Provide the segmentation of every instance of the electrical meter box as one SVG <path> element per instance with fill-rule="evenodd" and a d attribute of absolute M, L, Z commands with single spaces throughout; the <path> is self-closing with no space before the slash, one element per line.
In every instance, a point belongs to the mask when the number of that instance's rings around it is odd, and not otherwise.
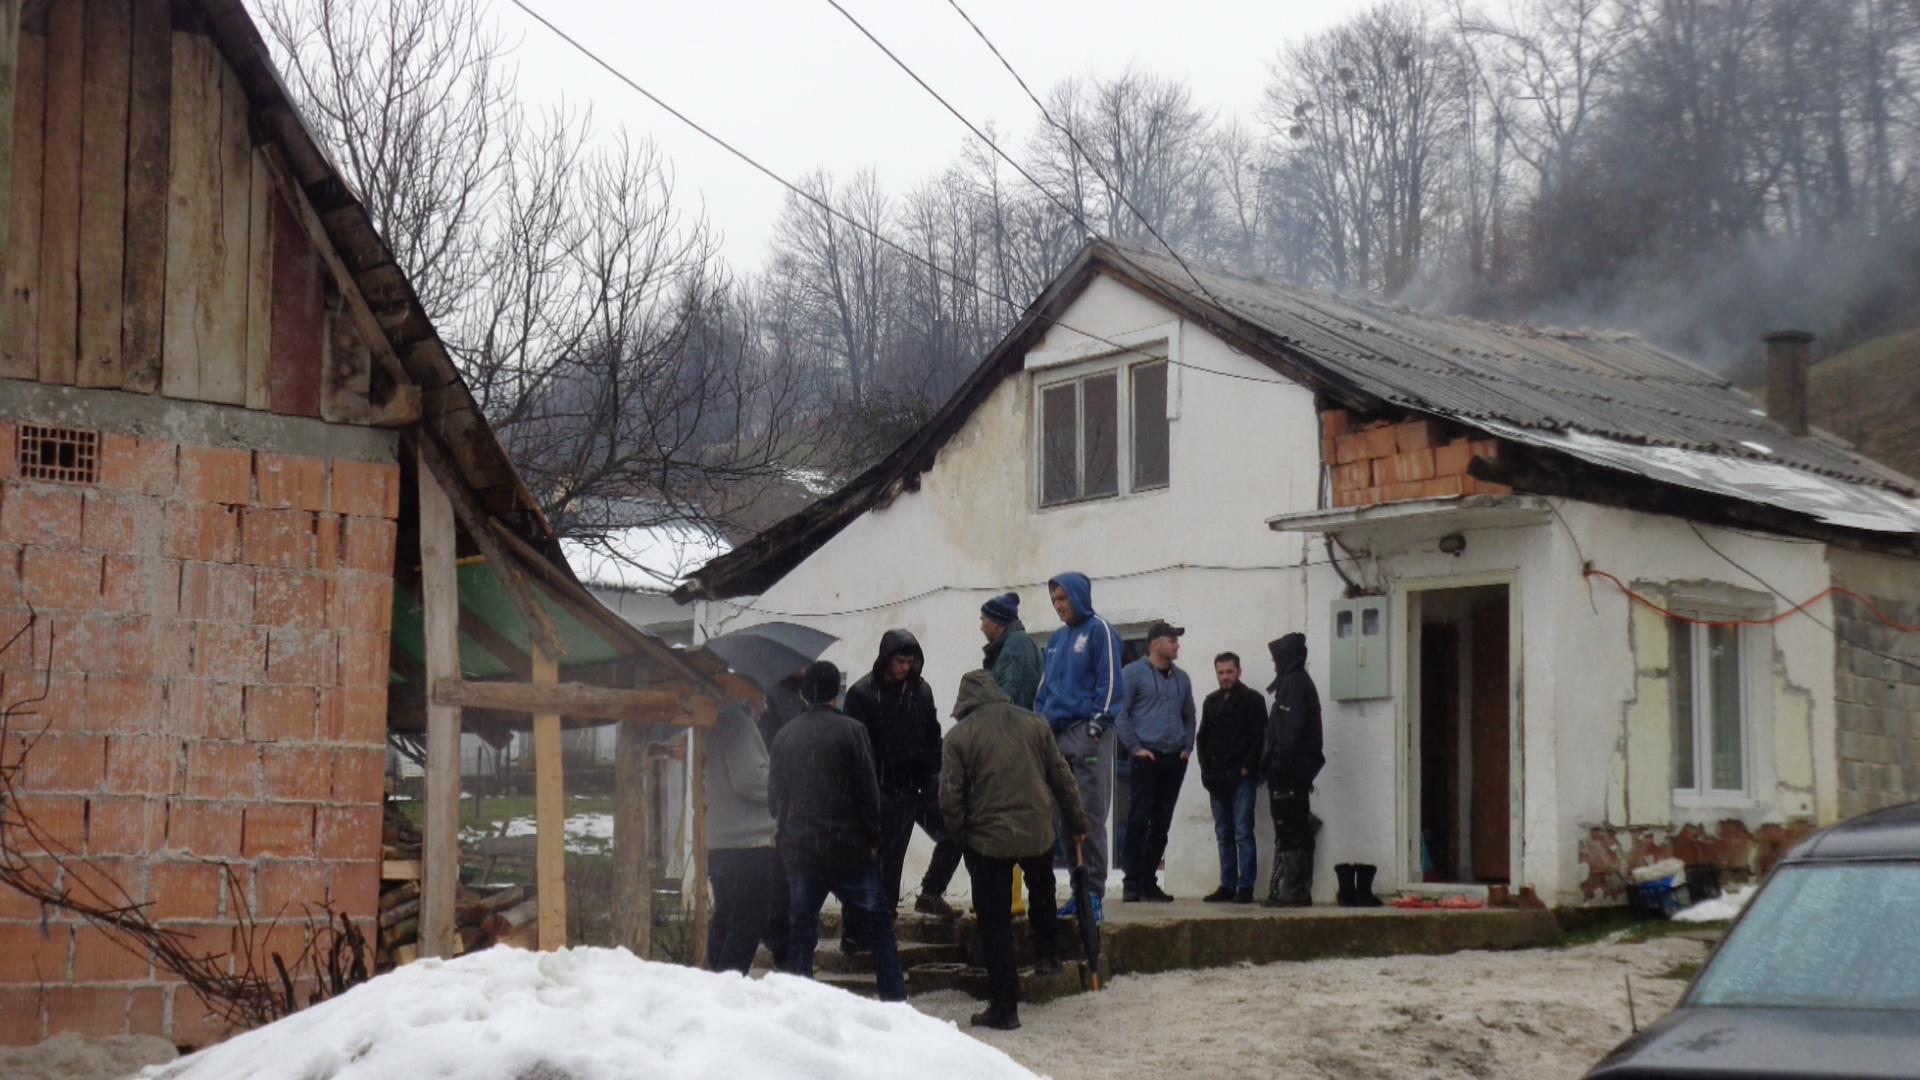
<path fill-rule="evenodd" d="M 1330 659 L 1330 696 L 1336 700 L 1353 700 L 1390 697 L 1391 693 L 1389 673 L 1390 641 L 1388 633 L 1388 602 L 1386 597 L 1375 596 L 1333 601 L 1332 609 Z"/>

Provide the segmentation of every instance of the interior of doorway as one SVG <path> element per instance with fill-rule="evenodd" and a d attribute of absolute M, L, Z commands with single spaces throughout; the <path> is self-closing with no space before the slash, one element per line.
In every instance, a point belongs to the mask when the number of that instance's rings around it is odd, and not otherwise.
<path fill-rule="evenodd" d="M 1510 826 L 1512 821 L 1511 770 L 1510 624 L 1508 586 L 1491 585 L 1418 591 L 1409 595 L 1410 626 L 1417 629 L 1415 647 L 1409 650 L 1415 669 L 1411 731 L 1418 785 L 1419 879 L 1431 883 L 1506 884 L 1511 874 Z"/>

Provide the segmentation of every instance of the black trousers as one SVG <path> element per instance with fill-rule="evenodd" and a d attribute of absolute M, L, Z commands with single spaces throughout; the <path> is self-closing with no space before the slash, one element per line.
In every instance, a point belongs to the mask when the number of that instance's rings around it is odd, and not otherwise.
<path fill-rule="evenodd" d="M 918 822 L 922 829 L 937 842 L 920 887 L 921 894 L 939 896 L 948 889 L 963 858 L 963 847 L 946 832 L 937 797 L 929 796 L 925 801 Z"/>
<path fill-rule="evenodd" d="M 1153 761 L 1131 756 L 1128 761 L 1129 807 L 1127 833 L 1126 885 L 1138 889 L 1154 885 L 1159 864 L 1166 850 L 1171 822 L 1188 763 L 1176 753 L 1156 753 Z"/>
<path fill-rule="evenodd" d="M 708 855 L 708 870 L 714 896 L 714 908 L 708 934 L 708 969 L 748 973 L 760 943 L 765 940 L 777 963 L 784 964 L 790 935 L 785 872 L 775 848 L 716 849 Z"/>
<path fill-rule="evenodd" d="M 973 899 L 988 978 L 990 1004 L 999 1011 L 1015 1008 L 1018 1002 L 1018 977 L 1013 938 L 1012 913 L 1012 872 L 1016 864 L 1028 884 L 1028 915 L 1036 960 L 1056 958 L 1059 929 L 1054 894 L 1051 850 L 1019 859 L 993 858 L 968 849 L 963 855 L 970 874 Z"/>
<path fill-rule="evenodd" d="M 1276 851 L 1293 851 L 1313 848 L 1314 844 L 1315 823 L 1309 807 L 1309 789 L 1270 788 L 1270 809 L 1274 826 Z"/>

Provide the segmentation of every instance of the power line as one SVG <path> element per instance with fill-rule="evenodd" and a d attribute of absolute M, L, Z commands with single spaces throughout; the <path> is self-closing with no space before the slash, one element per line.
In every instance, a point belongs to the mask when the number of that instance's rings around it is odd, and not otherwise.
<path fill-rule="evenodd" d="M 1164 237 L 1153 222 L 1135 205 L 1122 188 L 1107 177 L 1092 154 L 1087 151 L 1069 127 L 1056 121 L 1046 106 L 982 29 L 956 0 L 947 1 L 998 60 L 1037 108 L 1048 124 L 1068 139 L 1070 147 L 1082 157 L 1107 188 L 1146 228 L 1182 269 L 1206 298 L 1217 306 L 1223 306 L 1196 274 L 1190 265 Z"/>
<path fill-rule="evenodd" d="M 957 272 L 934 263 L 795 184 L 650 91 L 521 0 L 509 0 L 515 6 L 589 60 L 689 128 L 776 183 L 796 197 L 930 271 L 1006 305 L 1013 310 L 1026 310 L 1028 306 Z M 1050 315 L 1035 310 L 1034 315 L 1049 324 L 1107 346 L 1120 353 L 1133 354 L 1166 362 L 1171 366 L 1230 379 L 1272 385 L 1286 385 L 1286 381 L 1220 370 L 1163 357 L 1136 346 L 1124 345 L 1103 336 L 1080 329 Z"/>

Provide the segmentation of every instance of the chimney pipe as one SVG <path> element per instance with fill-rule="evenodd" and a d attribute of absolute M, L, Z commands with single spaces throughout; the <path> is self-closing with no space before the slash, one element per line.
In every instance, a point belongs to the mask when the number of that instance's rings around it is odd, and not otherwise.
<path fill-rule="evenodd" d="M 1796 435 L 1806 435 L 1809 429 L 1809 410 L 1808 395 L 1811 333 L 1796 329 L 1784 329 L 1765 334 L 1768 375 L 1766 404 L 1769 417 Z"/>

